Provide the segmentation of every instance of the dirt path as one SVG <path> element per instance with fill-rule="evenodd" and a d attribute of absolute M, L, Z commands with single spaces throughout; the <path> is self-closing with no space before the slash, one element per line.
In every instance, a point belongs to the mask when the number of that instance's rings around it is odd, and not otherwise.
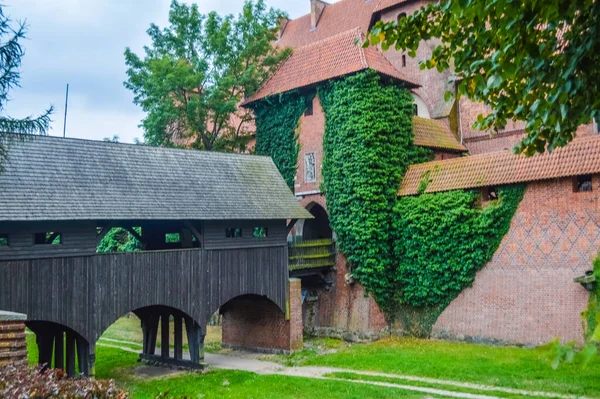
<path fill-rule="evenodd" d="M 277 363 L 259 360 L 241 356 L 231 356 L 207 353 L 204 360 L 209 367 L 222 369 L 246 371 L 264 375 L 282 375 L 286 376 L 339 381 L 356 384 L 362 384 L 392 388 L 425 393 L 432 395 L 469 399 L 502 399 L 501 397 L 478 393 L 459 392 L 461 389 L 488 392 L 497 394 L 500 392 L 513 395 L 521 395 L 527 397 L 541 397 L 563 399 L 591 399 L 582 396 L 561 394 L 550 392 L 540 392 L 484 385 L 455 381 L 405 375 L 393 374 L 315 366 L 287 367 Z M 398 383 L 345 379 L 329 377 L 330 373 L 352 373 L 358 375 L 394 379 L 398 380 Z M 115 348 L 139 354 L 139 350 L 119 345 L 119 340 L 102 340 L 96 345 Z M 410 385 L 411 382 L 439 385 L 439 388 Z M 188 354 L 184 352 L 184 358 L 189 358 Z M 122 344 L 132 344 L 123 340 Z M 446 390 L 452 386 L 452 391 Z"/>

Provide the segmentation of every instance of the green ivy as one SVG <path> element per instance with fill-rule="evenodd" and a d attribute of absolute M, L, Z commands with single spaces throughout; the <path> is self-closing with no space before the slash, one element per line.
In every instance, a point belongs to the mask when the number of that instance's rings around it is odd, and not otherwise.
<path fill-rule="evenodd" d="M 257 133 L 256 138 L 256 153 L 260 155 L 267 155 L 271 157 L 290 188 L 294 189 L 294 180 L 297 168 L 297 162 L 300 146 L 297 140 L 298 136 L 297 129 L 300 117 L 306 109 L 307 105 L 314 97 L 314 92 L 310 95 L 303 94 L 297 91 L 293 91 L 283 94 L 269 97 L 259 102 L 253 106 Z"/>
<path fill-rule="evenodd" d="M 594 276 L 596 281 L 595 286 L 595 290 L 590 293 L 588 308 L 583 315 L 586 320 L 587 329 L 585 335 L 586 341 L 598 343 L 600 340 L 600 255 L 598 255 L 593 262 L 593 268 Z"/>
<path fill-rule="evenodd" d="M 392 299 L 394 264 L 391 257 L 394 240 L 392 224 L 398 187 L 410 162 L 409 149 L 413 148 L 412 115 L 412 97 L 408 91 L 400 86 L 384 82 L 375 71 L 366 71 L 340 80 L 329 82 L 318 90 L 320 101 L 325 113 L 324 154 L 322 169 L 324 180 L 323 187 L 327 200 L 327 205 L 331 226 L 336 232 L 340 251 L 345 254 L 352 268 L 352 272 L 385 310 Z"/>
<path fill-rule="evenodd" d="M 323 175 L 322 191 L 326 196 L 331 227 L 336 231 L 339 250 L 346 255 L 353 273 L 386 313 L 406 325 L 415 324 L 414 335 L 426 335 L 441 312 L 464 288 L 471 285 L 477 272 L 489 261 L 509 228 L 511 220 L 524 193 L 523 186 L 505 187 L 499 190 L 499 199 L 482 207 L 477 190 L 457 191 L 398 198 L 397 190 L 409 165 L 432 160 L 432 150 L 414 146 L 412 97 L 408 90 L 381 77 L 373 71 L 366 71 L 321 85 L 317 90 L 325 115 Z M 296 92 L 257 104 L 255 111 L 257 118 L 257 152 L 272 156 L 289 185 L 293 184 L 299 150 L 296 133 L 298 121 L 307 101 L 313 99 Z M 423 192 L 429 183 L 427 178 L 422 183 Z"/>
<path fill-rule="evenodd" d="M 507 186 L 499 189 L 499 199 L 488 203 L 483 208 L 480 204 L 480 192 L 473 190 L 464 191 L 460 190 L 400 198 L 395 207 L 394 230 L 397 234 L 394 250 L 394 255 L 399 264 L 396 270 L 396 298 L 400 303 L 415 306 L 432 306 L 451 301 L 466 287 L 471 285 L 477 272 L 490 260 L 510 226 L 512 218 L 524 193 L 524 186 Z"/>
<path fill-rule="evenodd" d="M 97 252 L 101 253 L 114 252 L 132 252 L 141 250 L 142 246 L 133 235 L 126 230 L 121 228 L 112 228 L 105 236 L 97 247 Z M 140 234 L 142 229 L 135 227 L 136 232 Z"/>

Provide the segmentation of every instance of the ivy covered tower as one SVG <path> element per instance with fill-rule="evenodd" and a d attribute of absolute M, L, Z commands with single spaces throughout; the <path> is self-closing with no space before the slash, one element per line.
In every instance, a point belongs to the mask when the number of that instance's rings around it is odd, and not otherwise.
<path fill-rule="evenodd" d="M 359 47 L 365 33 L 377 20 L 393 21 L 411 14 L 429 1 L 377 0 L 341 0 L 333 4 L 310 0 L 310 13 L 294 20 L 282 20 L 277 46 L 294 50 L 265 85 L 242 104 L 254 111 L 256 122 L 256 152 L 271 156 L 301 204 L 316 218 L 297 223 L 290 233 L 290 274 L 302 278 L 304 331 L 349 339 L 376 338 L 390 332 L 496 342 L 539 344 L 558 336 L 568 340 L 583 340 L 580 314 L 587 305 L 589 293 L 572 279 L 586 274 L 600 246 L 600 213 L 596 205 L 600 186 L 600 140 L 596 124 L 580 127 L 577 139 L 566 149 L 524 160 L 513 155 L 509 149 L 524 136 L 523 126 L 511 122 L 495 135 L 470 128 L 479 114 L 487 112 L 487 107 L 464 99 L 445 101 L 444 93 L 455 90 L 451 71 L 421 70 L 418 62 L 429 57 L 437 43 L 422 42 L 413 59 L 401 51 Z M 553 311 L 540 314 L 541 298 L 557 298 Z"/>

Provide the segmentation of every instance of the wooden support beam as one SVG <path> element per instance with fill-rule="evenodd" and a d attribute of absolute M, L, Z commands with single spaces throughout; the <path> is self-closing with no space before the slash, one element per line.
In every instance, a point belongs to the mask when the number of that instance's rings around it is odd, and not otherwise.
<path fill-rule="evenodd" d="M 75 340 L 75 336 L 73 332 L 67 330 L 66 335 L 66 372 L 68 376 L 73 377 L 76 375 L 75 364 L 76 366 L 75 356 L 76 358 L 75 344 L 76 346 Z"/>
<path fill-rule="evenodd" d="M 190 361 L 195 364 L 199 364 L 204 358 L 204 336 L 200 333 L 202 332 L 200 326 L 190 317 L 186 316 L 185 321 L 188 343 L 189 350 L 190 356 Z"/>
<path fill-rule="evenodd" d="M 287 224 L 286 229 L 288 234 L 289 234 L 291 230 L 294 226 L 297 223 L 298 219 L 291 219 L 289 223 Z"/>
<path fill-rule="evenodd" d="M 184 221 L 184 224 L 187 229 L 189 229 L 196 238 L 200 244 L 202 242 L 201 240 L 202 236 L 200 233 L 193 224 L 189 221 Z"/>
<path fill-rule="evenodd" d="M 89 362 L 89 346 L 88 342 L 84 339 L 82 337 L 78 336 L 76 340 L 77 344 L 77 354 L 79 369 L 79 374 L 82 374 L 86 376 L 90 375 Z"/>
<path fill-rule="evenodd" d="M 175 315 L 174 318 L 174 358 L 177 360 L 183 360 L 183 338 L 182 323 L 182 319 L 181 315 Z"/>
<path fill-rule="evenodd" d="M 114 223 L 110 223 L 104 227 L 103 228 L 100 232 L 99 234 L 98 232 L 96 243 L 97 241 L 97 246 L 101 242 L 111 229 L 116 227 L 116 224 Z"/>
<path fill-rule="evenodd" d="M 161 357 L 166 358 L 170 358 L 169 337 L 169 322 L 170 314 L 165 310 L 161 315 Z"/>
<path fill-rule="evenodd" d="M 65 366 L 64 365 L 64 331 L 61 329 L 56 332 L 54 339 L 54 368 L 64 370 Z"/>
<path fill-rule="evenodd" d="M 36 333 L 36 340 L 38 345 L 38 349 L 39 359 L 38 363 L 45 368 L 52 368 L 52 358 L 53 352 L 54 338 L 51 332 L 47 331 L 43 332 L 38 330 L 38 333 Z"/>
<path fill-rule="evenodd" d="M 141 244 L 143 249 L 145 249 L 146 245 L 146 243 L 143 237 L 134 230 L 132 226 L 128 226 L 128 227 L 123 228 L 127 231 Z"/>
<path fill-rule="evenodd" d="M 158 329 L 159 319 L 159 315 L 148 315 L 148 321 L 149 325 L 148 340 L 145 353 L 150 355 L 154 355 L 156 350 L 156 346 Z"/>

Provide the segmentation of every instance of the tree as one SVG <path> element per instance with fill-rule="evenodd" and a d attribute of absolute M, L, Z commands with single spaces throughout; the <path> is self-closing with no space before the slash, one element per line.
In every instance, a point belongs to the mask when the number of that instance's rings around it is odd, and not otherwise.
<path fill-rule="evenodd" d="M 281 13 L 272 9 L 267 9 L 263 0 L 254 1 L 248 0 L 244 5 L 242 13 L 235 19 L 232 14 L 222 17 L 214 12 L 204 15 L 200 14 L 196 4 L 188 6 L 173 0 L 169 15 L 170 26 L 161 30 L 153 23 L 147 32 L 152 40 L 152 45 L 146 48 L 144 60 L 127 48 L 125 52 L 128 79 L 124 86 L 134 93 L 134 102 L 142 107 L 148 114 L 142 122 L 146 143 L 153 145 L 173 145 L 185 142 L 196 148 L 210 150 L 238 150 L 244 148 L 249 138 L 247 125 L 253 116 L 238 106 L 245 96 L 249 96 L 258 89 L 288 53 L 275 48 L 271 45 L 276 39 L 276 30 Z"/>
<path fill-rule="evenodd" d="M 21 119 L 14 118 L 6 115 L 4 111 L 9 98 L 9 91 L 19 86 L 20 75 L 19 71 L 24 53 L 20 41 L 25 38 L 26 30 L 26 23 L 17 21 L 16 28 L 11 27 L 12 20 L 4 14 L 3 7 L 0 3 L 0 170 L 1 172 L 3 162 L 7 159 L 8 153 L 8 147 L 11 141 L 15 140 L 15 136 L 7 133 L 33 134 L 37 133 L 46 135 L 51 121 L 50 116 L 54 110 L 52 106 L 40 116 L 36 117 L 28 117 Z"/>
<path fill-rule="evenodd" d="M 377 22 L 369 33 L 365 46 L 381 44 L 383 51 L 393 47 L 399 50 L 407 50 L 413 58 L 422 39 L 436 44 L 431 57 L 421 63 L 421 68 L 436 68 L 440 71 L 453 68 L 458 82 L 457 94 L 489 105 L 493 112 L 489 115 L 478 117 L 475 127 L 483 130 L 503 126 L 508 119 L 526 121 L 526 137 L 515 150 L 530 155 L 563 146 L 572 140 L 578 127 L 600 117 L 600 2 L 596 0 L 447 0 L 430 4 L 408 17 L 389 23 Z M 446 100 L 451 100 L 451 94 L 446 93 Z"/>

